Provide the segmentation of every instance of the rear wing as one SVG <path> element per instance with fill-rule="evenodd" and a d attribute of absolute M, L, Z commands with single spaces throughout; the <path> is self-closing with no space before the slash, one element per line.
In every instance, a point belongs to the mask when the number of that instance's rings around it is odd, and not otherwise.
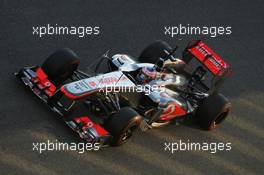
<path fill-rule="evenodd" d="M 200 40 L 194 40 L 196 41 L 191 41 L 185 49 L 183 53 L 183 60 L 186 64 L 185 68 L 185 72 L 196 80 L 196 87 L 204 92 L 207 92 L 212 93 L 216 91 L 220 88 L 226 78 L 230 77 L 230 76 L 232 72 L 231 67 L 210 48 L 202 41 Z"/>
<path fill-rule="evenodd" d="M 188 64 L 191 60 L 191 59 L 195 58 L 205 66 L 213 75 L 223 77 L 228 77 L 231 75 L 232 71 L 230 66 L 222 59 L 210 48 L 202 41 L 200 40 L 194 40 L 196 41 L 191 41 L 185 49 L 183 53 L 183 60 Z"/>

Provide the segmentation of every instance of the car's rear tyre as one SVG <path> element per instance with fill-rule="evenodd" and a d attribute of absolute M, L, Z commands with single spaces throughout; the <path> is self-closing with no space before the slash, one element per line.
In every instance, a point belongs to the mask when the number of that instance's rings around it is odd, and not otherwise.
<path fill-rule="evenodd" d="M 43 70 L 48 76 L 49 80 L 53 83 L 57 85 L 63 82 L 70 77 L 76 69 L 77 69 L 80 62 L 80 60 L 76 54 L 70 49 L 66 48 L 59 50 L 54 53 L 47 58 L 44 62 L 41 67 Z"/>
<path fill-rule="evenodd" d="M 231 107 L 231 104 L 228 99 L 221 94 L 216 93 L 206 98 L 199 106 L 196 112 L 196 116 L 198 123 L 201 127 L 202 129 L 207 130 L 211 130 L 217 128 L 225 119 L 228 115 L 230 111 Z"/>
<path fill-rule="evenodd" d="M 141 121 L 141 117 L 136 111 L 129 107 L 126 107 L 122 108 L 116 113 L 112 116 L 111 116 L 109 120 L 105 125 L 105 129 L 109 131 L 113 137 L 110 144 L 113 146 L 118 146 L 124 144 L 132 135 L 132 134 L 134 131 L 139 125 Z"/>
<path fill-rule="evenodd" d="M 151 63 L 155 64 L 158 60 L 160 58 L 166 59 L 167 55 L 164 51 L 165 49 L 169 54 L 172 50 L 172 49 L 170 45 L 164 41 L 157 41 L 151 44 L 143 50 L 141 54 L 138 59 L 140 62 L 145 63 Z"/>

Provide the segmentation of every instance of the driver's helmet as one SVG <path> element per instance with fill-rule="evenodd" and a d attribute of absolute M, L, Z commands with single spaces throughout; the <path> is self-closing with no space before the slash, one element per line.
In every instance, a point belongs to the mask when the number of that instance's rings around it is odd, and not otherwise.
<path fill-rule="evenodd" d="M 149 67 L 145 66 L 147 67 L 143 67 L 137 77 L 138 81 L 142 83 L 147 83 L 156 78 L 157 74 L 157 72 L 154 67 Z"/>

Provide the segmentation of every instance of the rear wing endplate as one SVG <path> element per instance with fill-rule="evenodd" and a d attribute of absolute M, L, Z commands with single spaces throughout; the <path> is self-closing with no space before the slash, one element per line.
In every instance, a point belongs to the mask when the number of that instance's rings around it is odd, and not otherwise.
<path fill-rule="evenodd" d="M 210 72 L 217 76 L 229 77 L 231 74 L 231 67 L 222 59 L 210 48 L 202 41 L 201 40 L 197 40 L 189 43 L 184 52 L 183 57 L 184 61 L 187 63 L 194 57 L 200 61 Z"/>

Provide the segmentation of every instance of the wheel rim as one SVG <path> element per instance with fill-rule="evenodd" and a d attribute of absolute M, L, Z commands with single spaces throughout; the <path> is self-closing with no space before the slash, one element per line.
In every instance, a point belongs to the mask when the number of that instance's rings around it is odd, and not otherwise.
<path fill-rule="evenodd" d="M 228 114 L 229 113 L 225 112 L 221 114 L 216 118 L 215 123 L 217 125 L 221 123 L 227 116 Z"/>
<path fill-rule="evenodd" d="M 226 109 L 226 110 L 217 116 L 215 120 L 214 120 L 212 124 L 211 129 L 218 127 L 220 123 L 222 123 L 228 115 L 228 114 L 230 110 L 228 109 Z"/>
<path fill-rule="evenodd" d="M 122 139 L 123 143 L 124 142 L 128 140 L 132 135 L 132 128 L 130 128 L 123 134 Z"/>

